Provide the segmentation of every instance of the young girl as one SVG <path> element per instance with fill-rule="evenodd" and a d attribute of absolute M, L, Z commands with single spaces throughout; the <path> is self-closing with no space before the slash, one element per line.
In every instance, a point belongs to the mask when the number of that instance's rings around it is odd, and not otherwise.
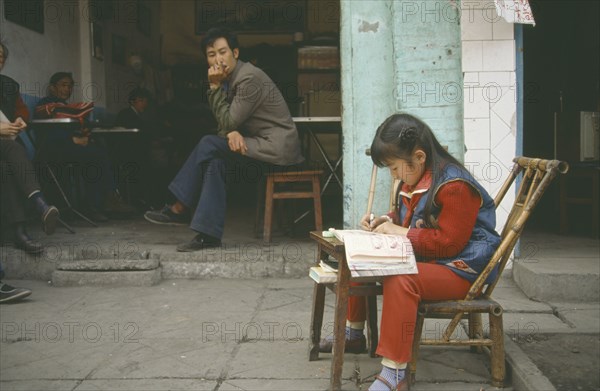
<path fill-rule="evenodd" d="M 493 200 L 481 185 L 470 175 L 466 169 L 441 146 L 428 126 L 420 120 L 408 114 L 395 114 L 384 121 L 377 131 L 371 147 L 372 160 L 379 167 L 388 167 L 393 177 L 400 180 L 397 210 L 370 221 L 366 214 L 361 221 L 361 227 L 366 230 L 388 234 L 408 235 L 418 260 L 418 274 L 390 276 L 383 281 L 383 304 L 380 339 L 376 354 L 383 356 L 383 367 L 369 391 L 408 390 L 408 380 L 405 374 L 407 364 L 410 360 L 417 310 L 420 300 L 443 300 L 464 298 L 472 283 L 484 268 L 501 241 L 495 230 L 495 208 Z M 349 297 L 346 333 L 346 351 L 358 353 L 365 350 L 364 326 L 366 303 L 364 297 Z M 331 352 L 332 338 L 321 341 L 320 351 Z"/>

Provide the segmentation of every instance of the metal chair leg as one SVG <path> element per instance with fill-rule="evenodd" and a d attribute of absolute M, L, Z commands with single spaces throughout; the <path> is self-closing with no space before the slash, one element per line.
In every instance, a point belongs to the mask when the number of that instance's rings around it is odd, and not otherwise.
<path fill-rule="evenodd" d="M 48 164 L 44 163 L 53 181 L 60 193 L 67 206 L 67 209 L 73 212 L 93 226 L 98 228 L 98 225 L 91 220 L 73 207 L 61 186 L 52 170 Z M 68 229 L 71 233 L 75 233 L 73 229 L 70 227 L 66 229 Z M 63 222 L 60 223 L 66 227 L 66 224 Z"/>

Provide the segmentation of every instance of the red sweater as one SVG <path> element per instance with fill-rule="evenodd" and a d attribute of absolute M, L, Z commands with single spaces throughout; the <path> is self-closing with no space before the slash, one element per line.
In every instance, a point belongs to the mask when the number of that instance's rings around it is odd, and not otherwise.
<path fill-rule="evenodd" d="M 416 255 L 432 260 L 452 257 L 458 255 L 468 242 L 475 224 L 482 200 L 478 192 L 469 184 L 463 181 L 453 181 L 440 187 L 435 198 L 435 203 L 440 209 L 437 221 L 438 228 L 425 228 L 411 227 L 407 235 L 412 244 Z M 420 191 L 428 189 L 431 185 L 431 176 L 428 171 L 413 189 L 403 184 L 401 201 L 406 207 L 408 212 L 403 222 L 399 221 L 398 214 L 389 215 L 394 219 L 394 223 L 407 227 L 410 225 L 414 208 L 425 193 Z"/>
<path fill-rule="evenodd" d="M 21 117 L 25 122 L 29 122 L 29 112 L 28 108 L 21 98 L 21 96 L 18 96 L 16 102 L 15 118 Z"/>

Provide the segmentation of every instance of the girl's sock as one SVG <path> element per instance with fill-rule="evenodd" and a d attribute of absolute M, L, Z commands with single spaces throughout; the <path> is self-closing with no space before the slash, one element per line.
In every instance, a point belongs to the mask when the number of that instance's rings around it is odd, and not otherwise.
<path fill-rule="evenodd" d="M 355 329 L 348 326 L 346 326 L 346 339 L 349 340 L 353 340 L 358 339 L 362 337 L 364 332 L 363 329 Z"/>
<path fill-rule="evenodd" d="M 353 340 L 361 338 L 363 335 L 363 329 L 354 329 L 348 326 L 346 326 L 345 331 L 345 336 L 346 340 Z M 333 334 L 330 335 L 324 338 L 328 341 L 333 341 Z"/>
<path fill-rule="evenodd" d="M 406 369 L 396 369 L 384 366 L 379 376 L 387 381 L 392 387 L 394 390 L 398 384 L 405 378 Z M 369 391 L 389 391 L 391 387 L 377 378 L 369 388 Z"/>

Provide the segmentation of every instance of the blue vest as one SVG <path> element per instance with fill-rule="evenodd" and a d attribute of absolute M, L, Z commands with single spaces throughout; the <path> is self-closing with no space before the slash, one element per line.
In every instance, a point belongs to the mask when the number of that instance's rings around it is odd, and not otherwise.
<path fill-rule="evenodd" d="M 473 282 L 487 265 L 491 257 L 500 244 L 501 238 L 495 230 L 496 218 L 494 201 L 483 187 L 465 170 L 450 164 L 446 166 L 438 184 L 432 183 L 433 193 L 431 187 L 423 194 L 416 206 L 410 223 L 410 227 L 420 227 L 424 218 L 424 209 L 429 196 L 435 196 L 440 188 L 445 184 L 455 181 L 463 181 L 469 183 L 480 195 L 482 200 L 473 231 L 467 244 L 457 256 L 449 258 L 436 259 L 437 264 L 443 264 L 462 277 Z M 431 216 L 437 220 L 441 209 L 433 202 Z M 400 221 L 403 221 L 407 211 L 405 206 L 401 201 L 399 213 Z M 497 268 L 492 271 L 487 281 L 488 283 L 495 278 L 497 272 Z M 418 261 L 427 261 L 417 256 Z"/>

